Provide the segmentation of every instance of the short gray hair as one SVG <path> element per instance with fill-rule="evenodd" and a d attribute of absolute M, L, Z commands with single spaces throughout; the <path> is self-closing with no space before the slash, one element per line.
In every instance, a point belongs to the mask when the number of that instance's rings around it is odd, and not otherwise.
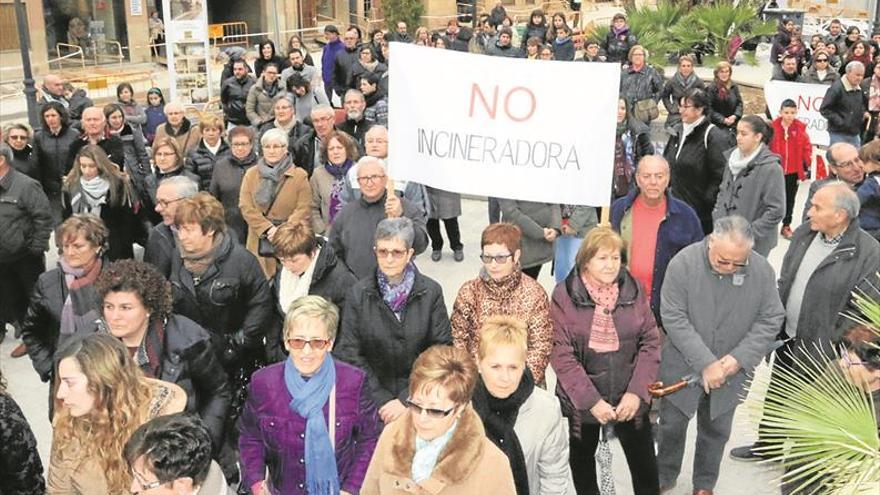
<path fill-rule="evenodd" d="M 710 234 L 713 239 L 724 239 L 736 243 L 745 243 L 750 247 L 754 245 L 754 237 L 750 223 L 744 217 L 737 215 L 732 215 L 719 218 L 715 220 L 712 233 Z"/>
<path fill-rule="evenodd" d="M 377 226 L 374 241 L 376 243 L 381 240 L 392 239 L 398 239 L 402 240 L 408 249 L 413 248 L 415 234 L 412 220 L 406 217 L 399 217 L 397 218 L 387 218 L 380 221 Z"/>
<path fill-rule="evenodd" d="M 348 89 L 345 94 L 345 96 L 343 99 L 347 98 L 350 94 L 358 96 L 360 100 L 365 101 L 365 99 L 364 95 L 360 90 L 356 89 Z"/>
<path fill-rule="evenodd" d="M 4 144 L 0 146 L 0 155 L 5 161 L 8 166 L 12 167 L 14 156 L 12 150 Z"/>
<path fill-rule="evenodd" d="M 195 196 L 199 191 L 197 183 L 188 177 L 181 175 L 165 178 L 159 183 L 159 187 L 166 186 L 174 187 L 177 194 L 181 199 L 189 198 Z"/>
<path fill-rule="evenodd" d="M 671 168 L 667 160 L 663 156 L 659 155 L 646 155 L 641 158 L 638 162 L 636 166 L 636 172 L 638 172 L 641 165 L 647 161 L 656 161 L 662 163 L 666 167 L 667 172 L 671 172 Z"/>
<path fill-rule="evenodd" d="M 848 74 L 854 70 L 860 68 L 864 71 L 865 67 L 863 63 L 859 61 L 855 60 L 848 62 L 845 68 L 845 73 Z"/>
<path fill-rule="evenodd" d="M 285 94 L 273 102 L 273 109 L 280 101 L 285 101 L 290 104 L 294 111 L 295 113 L 295 101 L 293 95 L 290 93 L 283 93 Z"/>
<path fill-rule="evenodd" d="M 335 115 L 335 111 L 331 105 L 325 104 L 318 104 L 311 109 L 310 115 L 313 116 L 320 113 L 327 113 Z"/>
<path fill-rule="evenodd" d="M 277 128 L 273 128 L 267 131 L 260 137 L 260 144 L 261 148 L 265 148 L 270 143 L 281 143 L 286 149 L 289 145 L 289 136 L 284 130 Z"/>
<path fill-rule="evenodd" d="M 382 125 L 377 124 L 372 126 L 368 129 L 364 135 L 365 138 L 373 134 L 381 133 L 387 136 L 388 134 L 388 128 Z"/>
<path fill-rule="evenodd" d="M 382 168 L 383 172 L 387 173 L 387 167 L 384 160 L 376 157 L 368 156 L 362 156 L 356 164 L 357 169 L 360 170 L 360 167 L 370 163 L 374 163 Z"/>
<path fill-rule="evenodd" d="M 833 203 L 834 207 L 844 211 L 850 221 L 858 217 L 860 210 L 860 201 L 855 191 L 846 183 L 838 181 L 833 181 L 822 185 L 816 191 L 827 188 L 833 189 L 834 195 Z"/>

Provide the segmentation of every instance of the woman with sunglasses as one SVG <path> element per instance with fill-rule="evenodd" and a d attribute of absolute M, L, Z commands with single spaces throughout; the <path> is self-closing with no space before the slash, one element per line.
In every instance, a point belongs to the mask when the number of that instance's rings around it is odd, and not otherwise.
<path fill-rule="evenodd" d="M 526 361 L 536 383 L 544 383 L 544 374 L 550 355 L 553 331 L 549 313 L 549 301 L 546 293 L 538 282 L 524 274 L 520 268 L 521 248 L 521 229 L 511 223 L 498 223 L 487 226 L 482 233 L 480 258 L 483 264 L 478 277 L 468 281 L 460 288 L 453 307 L 451 319 L 453 341 L 455 346 L 467 350 L 472 356 L 477 357 L 481 339 L 479 330 L 491 315 L 512 315 L 526 322 L 528 346 Z"/>
<path fill-rule="evenodd" d="M 570 431 L 570 463 L 576 489 L 579 494 L 598 494 L 595 455 L 602 425 L 613 425 L 628 462 L 635 495 L 656 495 L 659 491 L 658 469 L 655 454 L 651 423 L 649 419 L 650 399 L 647 387 L 656 379 L 660 358 L 660 335 L 649 302 L 649 297 L 622 264 L 625 246 L 620 236 L 608 227 L 596 227 L 587 234 L 577 255 L 575 268 L 564 282 L 558 284 L 553 293 L 552 317 L 555 335 L 552 364 L 558 376 L 557 394 L 561 402 L 563 415 L 568 418 Z"/>
<path fill-rule="evenodd" d="M 470 495 L 484 493 L 495 495 L 516 495 L 516 490 L 508 459 L 486 436 L 482 422 L 470 403 L 477 377 L 477 367 L 471 356 L 464 350 L 448 346 L 433 346 L 420 355 L 414 363 L 409 382 L 406 414 L 386 427 L 382 433 L 366 474 L 360 495 L 401 495 L 411 493 L 431 493 L 435 495 Z"/>
<path fill-rule="evenodd" d="M 441 286 L 417 270 L 412 260 L 415 234 L 412 221 L 407 217 L 383 219 L 376 228 L 374 247 L 378 268 L 375 274 L 367 276 L 354 286 L 346 299 L 341 330 L 342 334 L 337 352 L 339 358 L 365 370 L 368 377 L 367 384 L 373 400 L 379 408 L 380 417 L 387 425 L 405 413 L 405 402 L 408 392 L 408 381 L 413 363 L 421 352 L 434 344 L 451 344 L 450 326 Z"/>
<path fill-rule="evenodd" d="M 250 383 L 248 397 L 241 417 L 239 445 L 241 460 L 242 485 L 256 495 L 302 493 L 313 495 L 350 494 L 359 492 L 380 431 L 376 409 L 370 397 L 366 374 L 362 370 L 333 359 L 330 352 L 336 338 L 339 315 L 337 307 L 320 296 L 303 296 L 291 305 L 284 322 L 284 344 L 289 353 L 288 359 L 255 372 Z"/>
<path fill-rule="evenodd" d="M 804 82 L 811 84 L 824 84 L 830 86 L 841 77 L 838 72 L 831 67 L 828 53 L 824 50 L 817 50 L 813 55 L 812 62 L 810 67 L 804 76 Z"/>

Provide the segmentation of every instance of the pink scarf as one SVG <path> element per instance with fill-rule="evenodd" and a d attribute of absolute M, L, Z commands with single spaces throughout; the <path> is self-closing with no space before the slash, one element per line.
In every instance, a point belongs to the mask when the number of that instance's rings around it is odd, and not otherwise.
<path fill-rule="evenodd" d="M 582 273 L 581 278 L 591 298 L 596 305 L 592 322 L 588 347 L 598 353 L 614 352 L 619 349 L 619 338 L 613 320 L 613 312 L 619 296 L 619 288 L 617 284 L 603 285 L 598 284 L 586 275 Z"/>

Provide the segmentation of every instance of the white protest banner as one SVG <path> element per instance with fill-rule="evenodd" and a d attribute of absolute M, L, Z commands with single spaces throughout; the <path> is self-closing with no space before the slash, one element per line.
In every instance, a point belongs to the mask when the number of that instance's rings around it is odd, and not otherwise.
<path fill-rule="evenodd" d="M 828 145 L 830 141 L 826 120 L 819 112 L 825 94 L 830 86 L 817 84 L 796 83 L 784 81 L 769 81 L 765 84 L 764 91 L 765 100 L 774 119 L 778 117 L 782 102 L 786 99 L 792 99 L 797 104 L 798 117 L 806 126 L 808 134 L 813 145 Z"/>
<path fill-rule="evenodd" d="M 391 42 L 389 121 L 389 174 L 395 179 L 418 182 L 440 189 L 463 193 L 551 203 L 604 206 L 610 201 L 620 69 L 617 64 L 538 61 L 486 56 Z"/>

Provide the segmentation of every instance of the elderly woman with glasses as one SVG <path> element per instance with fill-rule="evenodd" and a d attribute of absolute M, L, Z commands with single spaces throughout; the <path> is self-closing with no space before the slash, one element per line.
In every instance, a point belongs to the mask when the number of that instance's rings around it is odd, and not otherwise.
<path fill-rule="evenodd" d="M 337 353 L 339 357 L 365 370 L 368 376 L 368 385 L 374 401 L 380 407 L 379 414 L 386 425 L 404 413 L 408 382 L 413 362 L 420 353 L 434 344 L 451 344 L 450 327 L 441 286 L 435 281 L 421 274 L 412 263 L 414 234 L 413 221 L 404 217 L 382 220 L 376 228 L 374 250 L 378 265 L 376 273 L 364 278 L 353 287 L 346 300 L 342 325 L 342 335 Z"/>
<path fill-rule="evenodd" d="M 522 273 L 520 268 L 521 248 L 521 230 L 516 226 L 505 222 L 487 226 L 482 233 L 480 258 L 483 264 L 478 277 L 467 282 L 460 288 L 454 304 L 451 317 L 452 335 L 455 346 L 465 349 L 473 356 L 477 356 L 481 339 L 480 330 L 491 315 L 512 315 L 526 322 L 528 343 L 526 361 L 536 383 L 543 383 L 545 370 L 549 361 L 553 332 L 549 311 L 549 301 L 546 293 L 539 283 Z"/>
<path fill-rule="evenodd" d="M 257 256 L 267 278 L 274 276 L 277 265 L 276 259 L 269 253 L 259 253 L 260 237 L 266 237 L 271 243 L 279 226 L 286 222 L 296 223 L 309 218 L 312 197 L 307 174 L 305 170 L 295 165 L 288 149 L 289 141 L 287 133 L 281 129 L 275 128 L 264 133 L 260 140 L 263 155 L 256 164 L 245 172 L 242 182 L 239 203 L 241 213 L 249 227 L 246 244 L 247 249 Z"/>
<path fill-rule="evenodd" d="M 304 296 L 292 304 L 284 322 L 284 344 L 289 353 L 289 359 L 254 372 L 240 423 L 241 433 L 239 443 L 241 458 L 242 484 L 256 494 L 307 493 L 317 495 L 359 493 L 379 432 L 379 421 L 366 384 L 367 376 L 362 370 L 333 359 L 330 351 L 337 336 L 338 308 L 320 296 Z"/>
<path fill-rule="evenodd" d="M 407 412 L 398 420 L 388 425 L 382 433 L 366 474 L 360 495 L 401 495 L 409 493 L 431 493 L 437 495 L 450 495 L 488 493 L 495 495 L 512 495 L 517 494 L 507 457 L 486 436 L 482 422 L 470 403 L 478 374 L 476 364 L 464 350 L 447 346 L 433 346 L 420 355 L 413 365 L 408 387 Z"/>

